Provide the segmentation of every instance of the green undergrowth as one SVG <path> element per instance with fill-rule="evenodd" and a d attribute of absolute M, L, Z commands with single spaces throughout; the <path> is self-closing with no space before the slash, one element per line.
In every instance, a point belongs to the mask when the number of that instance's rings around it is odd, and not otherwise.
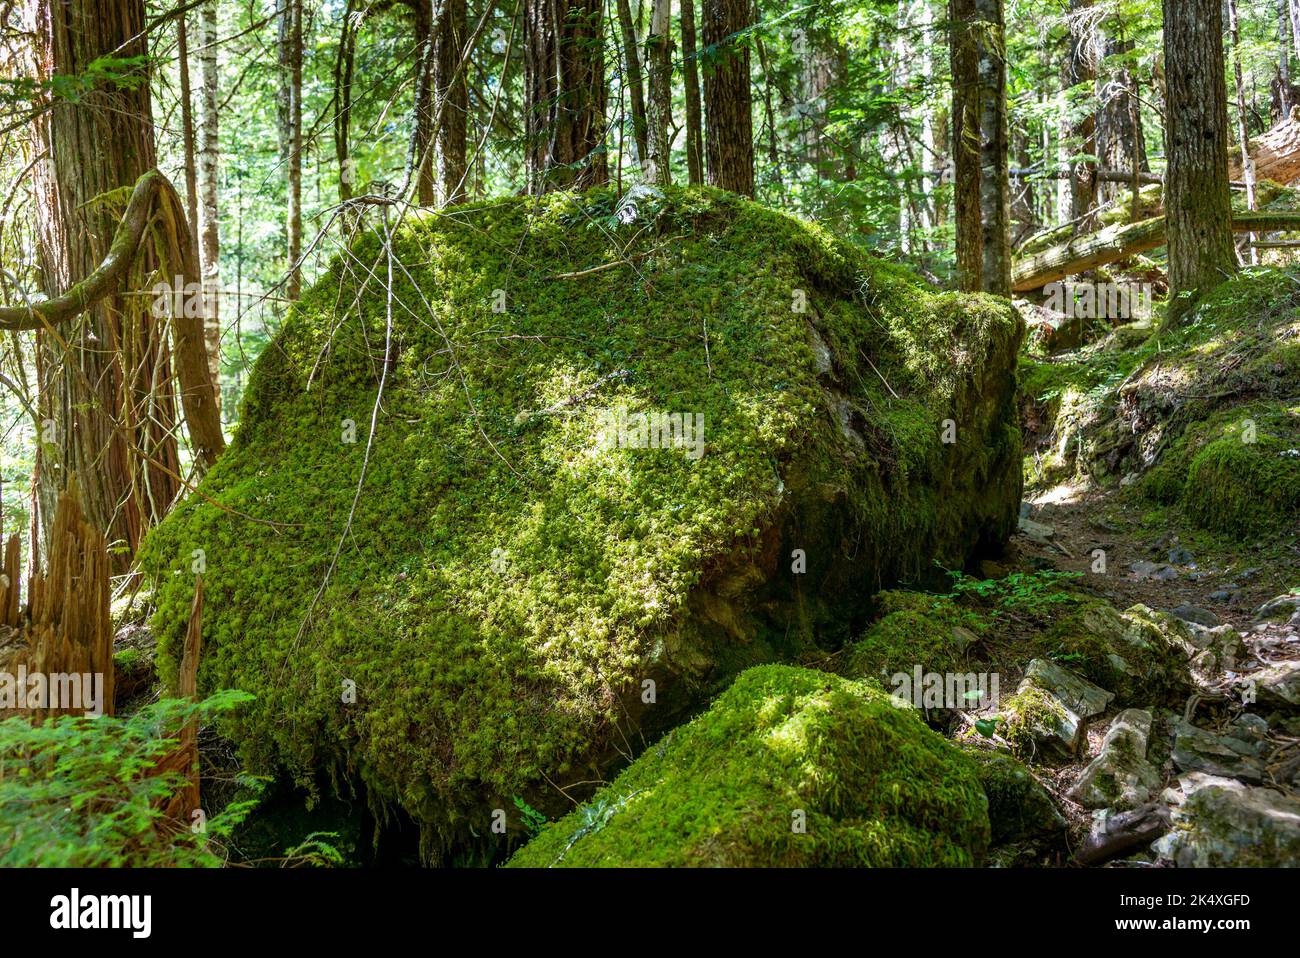
<path fill-rule="evenodd" d="M 296 306 L 252 373 L 237 436 L 200 488 L 148 537 L 140 559 L 156 586 L 159 673 L 173 673 L 198 569 L 205 570 L 203 686 L 249 688 L 258 699 L 225 729 L 251 768 L 282 769 L 308 789 L 324 774 L 363 781 L 372 804 L 399 804 L 422 825 L 429 858 L 490 827 L 492 811 L 519 795 L 543 809 L 560 801 L 551 785 L 592 780 L 638 727 L 663 730 L 749 664 L 797 656 L 815 637 L 838 643 L 881 585 L 927 574 L 934 556 L 951 565 L 1010 533 L 1020 495 L 1012 368 L 1022 326 L 1006 304 L 989 297 L 931 293 L 908 273 L 855 250 L 817 227 L 711 189 L 676 189 L 621 203 L 611 190 L 475 203 L 448 213 L 413 214 L 395 231 L 390 256 L 377 231 L 360 240 Z M 702 415 L 703 456 L 684 448 L 612 448 L 601 439 L 608 410 Z M 945 419 L 956 422 L 956 443 L 941 442 Z M 794 550 L 803 550 L 806 571 L 794 572 Z"/>
<path fill-rule="evenodd" d="M 515 867 L 672 866 L 809 866 L 880 867 L 971 866 L 981 864 L 990 838 L 987 804 L 974 761 L 924 725 L 910 710 L 897 707 L 875 683 L 849 681 L 823 672 L 784 666 L 762 666 L 747 671 L 701 716 L 651 748 L 586 805 L 547 827 L 510 861 Z"/>

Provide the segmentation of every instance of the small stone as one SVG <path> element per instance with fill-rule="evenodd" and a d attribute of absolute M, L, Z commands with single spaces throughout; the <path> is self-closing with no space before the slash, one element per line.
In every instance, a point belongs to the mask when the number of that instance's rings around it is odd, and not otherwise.
<path fill-rule="evenodd" d="M 1152 719 L 1151 712 L 1139 709 L 1125 709 L 1114 718 L 1103 739 L 1100 754 L 1085 767 L 1069 794 L 1072 799 L 1089 808 L 1132 809 L 1147 801 L 1160 787 L 1161 776 L 1157 768 L 1146 760 L 1146 755 Z"/>
<path fill-rule="evenodd" d="M 1228 603 L 1233 599 L 1236 593 L 1234 589 L 1222 589 L 1213 591 L 1209 594 L 1208 598 L 1212 601 Z"/>
<path fill-rule="evenodd" d="M 1034 541 L 1045 542 L 1055 535 L 1055 527 L 1022 517 L 1019 521 L 1019 531 Z"/>
<path fill-rule="evenodd" d="M 1184 548 L 1178 547 L 1169 551 L 1168 556 L 1168 562 L 1175 565 L 1189 565 L 1195 561 L 1193 554 Z"/>
<path fill-rule="evenodd" d="M 1194 623 L 1210 629 L 1221 625 L 1221 620 L 1212 612 L 1203 608 L 1184 603 L 1169 610 L 1172 615 L 1186 622 Z"/>

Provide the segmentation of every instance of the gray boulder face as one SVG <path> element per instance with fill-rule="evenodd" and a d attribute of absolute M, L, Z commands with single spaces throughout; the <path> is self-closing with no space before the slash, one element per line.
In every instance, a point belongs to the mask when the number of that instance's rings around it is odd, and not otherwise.
<path fill-rule="evenodd" d="M 1220 619 L 1212 612 L 1203 608 L 1184 603 L 1168 610 L 1171 614 L 1183 621 L 1209 628 L 1215 628 L 1221 624 Z"/>
<path fill-rule="evenodd" d="M 1263 759 L 1268 747 L 1267 742 L 1257 729 L 1244 725 L 1237 725 L 1224 734 L 1217 734 L 1177 719 L 1172 723 L 1175 736 L 1172 755 L 1175 765 L 1184 771 L 1198 771 L 1252 783 L 1262 783 L 1264 770 Z"/>
<path fill-rule="evenodd" d="M 1188 622 L 1191 643 L 1198 649 L 1190 663 L 1192 673 L 1203 681 L 1211 681 L 1219 672 L 1240 670 L 1251 657 L 1238 631 L 1228 624 L 1209 628 Z"/>
<path fill-rule="evenodd" d="M 1152 846 L 1158 856 L 1180 867 L 1300 867 L 1300 801 L 1267 788 L 1207 784 L 1195 790 L 1172 812 L 1172 829 Z"/>
<path fill-rule="evenodd" d="M 1138 709 L 1126 709 L 1114 718 L 1103 740 L 1100 753 L 1083 771 L 1069 794 L 1071 798 L 1088 808 L 1132 809 L 1144 803 L 1159 790 L 1162 780 L 1159 770 L 1146 759 L 1152 720 L 1151 712 Z"/>
<path fill-rule="evenodd" d="M 1036 752 L 1043 749 L 1060 757 L 1071 758 L 1078 752 L 1086 720 L 1102 713 L 1113 699 L 1113 694 L 1051 660 L 1034 658 L 1030 663 L 1025 676 L 1015 695 L 1005 705 L 1005 736 L 1022 752 Z"/>
<path fill-rule="evenodd" d="M 1185 701 L 1192 688 L 1189 661 L 1198 650 L 1192 641 L 1193 631 L 1204 627 L 1190 624 L 1171 614 L 1153 610 L 1139 603 L 1121 613 L 1105 601 L 1088 601 L 1055 622 L 1038 640 L 1044 655 L 1068 655 L 1073 668 L 1090 681 L 1114 693 L 1118 704 L 1141 707 Z"/>
<path fill-rule="evenodd" d="M 1300 610 L 1300 594 L 1285 594 L 1276 597 L 1264 603 L 1256 610 L 1254 618 L 1258 620 L 1277 618 L 1287 619 L 1295 613 Z"/>
<path fill-rule="evenodd" d="M 1284 661 L 1272 665 L 1251 674 L 1246 678 L 1253 683 L 1256 697 L 1261 704 L 1276 708 L 1291 709 L 1300 708 L 1300 661 Z"/>

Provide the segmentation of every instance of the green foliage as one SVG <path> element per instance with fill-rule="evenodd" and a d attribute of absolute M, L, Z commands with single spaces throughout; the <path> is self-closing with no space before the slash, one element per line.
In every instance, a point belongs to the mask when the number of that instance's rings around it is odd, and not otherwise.
<path fill-rule="evenodd" d="M 233 803 L 208 819 L 203 834 L 167 826 L 156 805 L 179 787 L 183 779 L 174 773 L 147 774 L 177 743 L 171 735 L 191 719 L 206 722 L 252 700 L 242 692 L 222 691 L 199 703 L 169 699 L 153 703 L 127 718 L 61 716 L 34 724 L 21 716 L 0 721 L 0 867 L 108 867 L 217 866 L 223 863 L 219 844 L 254 806 L 253 800 Z"/>
<path fill-rule="evenodd" d="M 875 683 L 850 681 L 824 673 L 785 666 L 761 666 L 745 672 L 703 715 L 676 731 L 664 746 L 648 750 L 586 806 L 553 823 L 514 856 L 511 867 L 672 866 L 972 866 L 981 863 L 990 836 L 986 802 L 973 761 L 930 729 L 910 710 L 898 708 Z"/>
<path fill-rule="evenodd" d="M 957 570 L 945 570 L 951 581 L 950 592 L 943 597 L 950 599 L 974 598 L 1002 613 L 1022 613 L 1040 618 L 1051 612 L 1054 607 L 1078 602 L 1078 596 L 1061 585 L 1081 578 L 1083 573 L 1052 570 L 1041 570 L 1033 572 L 1013 572 L 1000 579 L 976 579 Z"/>

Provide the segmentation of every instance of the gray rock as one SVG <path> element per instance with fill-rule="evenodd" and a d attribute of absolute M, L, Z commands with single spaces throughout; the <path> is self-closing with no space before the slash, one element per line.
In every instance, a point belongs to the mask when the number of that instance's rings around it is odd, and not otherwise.
<path fill-rule="evenodd" d="M 1029 518 L 1021 517 L 1018 525 L 1019 531 L 1032 540 L 1040 542 L 1046 542 L 1054 536 L 1056 530 L 1053 526 L 1037 522 Z"/>
<path fill-rule="evenodd" d="M 1221 625 L 1221 620 L 1212 612 L 1203 608 L 1184 603 L 1169 610 L 1171 614 L 1183 621 L 1197 624 L 1210 629 Z"/>
<path fill-rule="evenodd" d="M 1130 569 L 1140 578 L 1145 578 L 1160 581 L 1168 581 L 1178 577 L 1178 571 L 1168 564 L 1160 564 L 1144 560 L 1140 560 L 1130 564 Z"/>
<path fill-rule="evenodd" d="M 1278 617 L 1288 617 L 1300 610 L 1300 595 L 1280 595 L 1262 604 L 1255 612 L 1254 618 L 1259 619 Z"/>
<path fill-rule="evenodd" d="M 1173 723 L 1175 738 L 1172 755 L 1175 765 L 1180 769 L 1188 771 L 1202 771 L 1214 775 L 1237 779 L 1256 784 L 1262 782 L 1264 768 L 1262 758 L 1267 746 L 1265 742 L 1237 730 L 1237 734 L 1219 735 L 1177 719 Z"/>
<path fill-rule="evenodd" d="M 1026 680 L 1051 694 L 1064 705 L 1085 720 L 1103 712 L 1114 697 L 1113 693 L 1101 688 L 1079 675 L 1050 660 L 1036 659 L 1031 661 L 1026 672 Z"/>
<path fill-rule="evenodd" d="M 1185 548 L 1178 547 L 1170 550 L 1167 557 L 1169 563 L 1176 565 L 1187 565 L 1192 564 L 1195 560 L 1194 555 Z"/>
<path fill-rule="evenodd" d="M 1300 801 L 1267 788 L 1240 788 L 1206 785 L 1193 792 L 1172 813 L 1172 828 L 1151 846 L 1158 856 L 1180 867 L 1300 867 Z"/>
<path fill-rule="evenodd" d="M 1078 752 L 1086 719 L 1103 711 L 1114 695 L 1049 660 L 1035 659 L 1031 662 L 1015 696 L 1006 703 L 1006 736 L 1022 746 L 1031 741 L 1034 747 L 1071 758 Z"/>
<path fill-rule="evenodd" d="M 1256 698 L 1261 703 L 1275 707 L 1292 708 L 1300 707 L 1300 661 L 1291 661 L 1279 662 L 1246 676 L 1246 681 L 1253 682 Z"/>
<path fill-rule="evenodd" d="M 1085 767 L 1068 795 L 1087 808 L 1132 809 L 1148 801 L 1160 787 L 1162 779 L 1158 769 L 1145 759 L 1153 715 L 1140 709 L 1125 709 L 1114 718 L 1103 739 L 1099 755 Z"/>
<path fill-rule="evenodd" d="M 1210 600 L 1218 602 L 1231 603 L 1237 593 L 1236 589 L 1228 589 L 1226 588 L 1213 591 L 1207 596 Z"/>

